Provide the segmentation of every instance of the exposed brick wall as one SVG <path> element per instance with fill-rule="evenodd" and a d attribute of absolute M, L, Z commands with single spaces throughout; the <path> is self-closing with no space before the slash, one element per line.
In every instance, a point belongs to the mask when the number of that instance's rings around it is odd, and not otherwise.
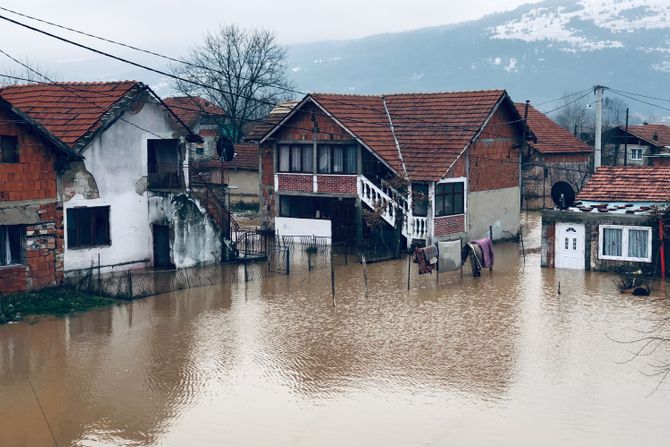
<path fill-rule="evenodd" d="M 438 217 L 434 218 L 434 233 L 435 237 L 446 236 L 452 234 L 460 233 L 465 231 L 465 215 L 456 215 L 450 216 Z"/>
<path fill-rule="evenodd" d="M 305 141 L 309 142 L 313 141 L 313 131 L 312 112 L 314 108 L 311 104 L 306 104 L 303 109 L 295 114 L 292 119 L 287 122 L 284 127 L 272 136 L 277 141 Z M 317 140 L 322 141 L 352 141 L 351 136 L 344 131 L 337 123 L 327 116 L 319 109 L 316 110 L 317 125 L 319 132 L 317 135 Z"/>
<path fill-rule="evenodd" d="M 13 117 L 4 112 L 0 111 L 0 135 L 18 136 L 19 150 L 19 163 L 0 163 L 0 201 L 14 201 L 48 199 L 56 197 L 56 174 L 54 168 L 56 157 L 54 152 L 45 147 L 45 143 L 38 137 L 28 132 L 21 127 L 6 121 L 14 119 Z"/>
<path fill-rule="evenodd" d="M 278 191 L 283 192 L 289 191 L 292 192 L 313 192 L 313 174 L 278 174 Z"/>
<path fill-rule="evenodd" d="M 520 143 L 522 135 L 517 123 L 509 123 L 515 120 L 510 108 L 503 105 L 497 110 L 477 141 L 469 150 L 470 167 L 469 190 L 473 192 L 507 188 L 519 187 L 519 149 L 514 147 Z"/>
<path fill-rule="evenodd" d="M 271 228 L 273 224 L 273 218 L 276 214 L 274 196 L 275 198 L 274 183 L 274 172 L 273 149 L 272 145 L 267 145 L 260 148 L 260 155 L 261 159 L 260 166 L 260 218 L 262 228 Z"/>
<path fill-rule="evenodd" d="M 26 240 L 23 265 L 0 267 L 0 293 L 12 293 L 58 285 L 62 282 L 63 274 L 63 253 L 64 249 L 63 226 L 63 207 L 54 203 L 40 206 L 39 214 L 40 222 L 25 226 Z"/>
<path fill-rule="evenodd" d="M 353 175 L 317 175 L 318 192 L 321 193 L 343 194 L 356 195 L 357 193 L 357 177 Z"/>

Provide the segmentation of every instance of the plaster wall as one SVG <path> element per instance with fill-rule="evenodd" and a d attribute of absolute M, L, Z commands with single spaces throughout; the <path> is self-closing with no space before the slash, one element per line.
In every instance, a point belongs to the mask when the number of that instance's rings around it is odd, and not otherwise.
<path fill-rule="evenodd" d="M 149 220 L 147 182 L 147 140 L 158 138 L 173 138 L 173 131 L 165 113 L 159 105 L 146 102 L 142 108 L 129 111 L 92 141 L 83 152 L 85 170 L 93 176 L 97 187 L 98 197 L 78 191 L 64 203 L 64 216 L 68 209 L 79 207 L 110 206 L 110 245 L 78 249 L 68 249 L 67 228 L 65 230 L 65 247 L 64 265 L 65 271 L 88 268 L 93 264 L 97 265 L 99 254 L 102 265 L 138 262 L 142 264 L 151 265 L 153 253 L 151 228 Z M 139 128 L 151 129 L 151 133 L 146 131 Z"/>
<path fill-rule="evenodd" d="M 493 240 L 512 239 L 517 237 L 520 226 L 520 190 L 518 186 L 509 188 L 488 190 L 468 193 L 467 204 L 467 228 L 468 238 L 477 239 L 489 236 L 489 225 L 493 227 Z"/>

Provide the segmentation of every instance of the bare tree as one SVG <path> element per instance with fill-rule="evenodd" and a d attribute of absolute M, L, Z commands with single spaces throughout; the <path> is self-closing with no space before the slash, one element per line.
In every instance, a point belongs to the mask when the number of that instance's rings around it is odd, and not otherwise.
<path fill-rule="evenodd" d="M 0 70 L 2 75 L 0 77 L 0 87 L 22 84 L 29 84 L 41 82 L 49 82 L 57 79 L 57 75 L 49 70 L 42 67 L 40 65 L 37 61 L 27 58 L 20 62 L 25 66 L 17 65 L 4 65 Z"/>
<path fill-rule="evenodd" d="M 193 82 L 175 81 L 173 87 L 182 94 L 192 97 L 200 96 L 224 110 L 226 116 L 219 125 L 219 134 L 237 143 L 241 140 L 245 124 L 261 119 L 269 113 L 273 105 L 290 98 L 288 92 L 294 87 L 287 76 L 286 49 L 278 44 L 275 33 L 266 29 L 245 30 L 235 25 L 227 25 L 220 28 L 217 32 L 206 34 L 203 44 L 193 49 L 185 60 L 189 64 L 176 64 L 172 68 L 174 74 Z"/>
<path fill-rule="evenodd" d="M 592 98 L 586 97 L 577 100 L 571 99 L 576 94 L 568 92 L 565 95 L 564 103 L 554 116 L 554 120 L 562 127 L 580 137 L 584 134 L 593 134 L 595 127 L 595 108 Z M 602 129 L 604 134 L 614 127 L 621 125 L 625 122 L 625 111 L 627 107 L 627 103 L 619 98 L 607 96 L 603 100 L 603 125 Z"/>

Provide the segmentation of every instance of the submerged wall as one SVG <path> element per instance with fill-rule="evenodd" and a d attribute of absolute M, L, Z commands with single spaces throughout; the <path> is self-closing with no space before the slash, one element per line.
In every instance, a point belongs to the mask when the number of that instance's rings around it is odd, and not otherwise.
<path fill-rule="evenodd" d="M 489 236 L 489 226 L 493 226 L 493 240 L 508 239 L 513 239 L 517 237 L 520 226 L 520 190 L 518 186 L 513 188 L 495 189 L 468 193 L 467 204 L 467 231 L 470 239 L 477 239 Z"/>
<path fill-rule="evenodd" d="M 197 265 L 211 264 L 220 262 L 222 254 L 221 234 L 218 228 L 209 217 L 204 209 L 199 207 L 194 200 L 183 194 L 174 196 L 171 200 L 171 212 L 168 217 L 170 221 L 171 245 L 171 259 L 177 268 L 189 267 Z"/>

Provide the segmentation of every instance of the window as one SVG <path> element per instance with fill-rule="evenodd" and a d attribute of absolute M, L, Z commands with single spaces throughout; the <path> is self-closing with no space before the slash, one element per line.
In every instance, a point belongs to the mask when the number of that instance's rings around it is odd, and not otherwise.
<path fill-rule="evenodd" d="M 630 159 L 638 161 L 643 159 L 643 149 L 641 148 L 632 148 L 634 149 L 630 149 Z"/>
<path fill-rule="evenodd" d="M 12 136 L 0 135 L 0 163 L 19 163 L 19 156 L 18 137 Z"/>
<path fill-rule="evenodd" d="M 464 182 L 455 182 L 453 183 L 437 183 L 435 189 L 435 212 L 437 217 L 462 214 L 464 213 Z"/>
<path fill-rule="evenodd" d="M 412 184 L 412 214 L 416 216 L 427 216 L 428 208 L 428 184 Z"/>
<path fill-rule="evenodd" d="M 623 260 L 642 262 L 651 262 L 651 257 L 652 231 L 651 227 L 634 227 L 607 225 L 603 225 L 599 227 L 600 259 Z"/>
<path fill-rule="evenodd" d="M 0 266 L 21 264 L 23 261 L 23 251 L 25 235 L 24 226 L 12 225 L 10 226 L 0 226 Z"/>
<path fill-rule="evenodd" d="M 67 226 L 68 248 L 78 248 L 110 245 L 109 216 L 110 206 L 100 207 L 74 208 L 67 210 Z"/>
<path fill-rule="evenodd" d="M 318 172 L 326 174 L 355 174 L 357 171 L 357 151 L 355 146 L 343 145 L 318 145 Z"/>
<path fill-rule="evenodd" d="M 281 145 L 278 147 L 279 153 L 279 172 L 285 172 L 309 173 L 313 172 L 313 156 L 312 145 Z"/>
<path fill-rule="evenodd" d="M 314 219 L 316 216 L 316 203 L 314 199 L 310 197 L 280 196 L 280 217 L 303 218 L 310 218 Z"/>

